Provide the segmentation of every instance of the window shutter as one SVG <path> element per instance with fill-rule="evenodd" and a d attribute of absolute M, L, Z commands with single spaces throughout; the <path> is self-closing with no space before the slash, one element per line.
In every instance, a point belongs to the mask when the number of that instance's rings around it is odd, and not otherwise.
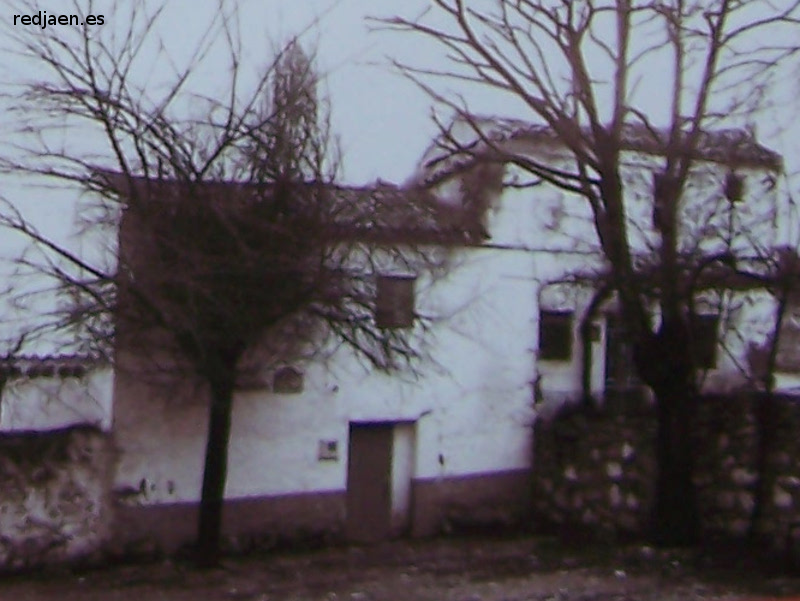
<path fill-rule="evenodd" d="M 377 284 L 376 312 L 375 316 L 377 327 L 386 328 L 406 328 L 412 326 L 415 316 L 415 301 L 414 286 L 416 278 L 412 276 L 393 276 L 379 276 Z"/>

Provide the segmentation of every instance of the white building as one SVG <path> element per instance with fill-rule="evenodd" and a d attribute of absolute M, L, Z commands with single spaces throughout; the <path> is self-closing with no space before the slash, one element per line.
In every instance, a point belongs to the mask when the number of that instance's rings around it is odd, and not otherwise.
<path fill-rule="evenodd" d="M 475 169 L 464 169 L 476 154 L 502 154 L 528 156 L 555 169 L 574 172 L 574 159 L 544 127 L 517 122 L 475 119 L 472 123 L 456 122 L 445 139 L 429 150 L 418 178 L 435 183 L 450 206 L 457 208 L 474 203 L 475 181 L 496 192 L 489 200 L 485 226 L 490 235 L 484 247 L 525 254 L 535 266 L 530 275 L 536 306 L 537 384 L 544 404 L 558 407 L 562 402 L 583 397 L 583 378 L 592 396 L 601 400 L 610 389 L 624 389 L 636 385 L 632 362 L 620 331 L 623 320 L 612 294 L 589 309 L 607 271 L 589 202 L 546 182 L 526 187 L 532 176 L 508 163 L 503 171 L 486 171 L 471 181 Z M 741 270 L 763 270 L 763 258 L 775 258 L 778 249 L 790 247 L 791 204 L 779 194 L 778 181 L 782 174 L 782 157 L 758 144 L 752 134 L 738 129 L 703 133 L 680 210 L 680 250 L 699 264 L 702 257 L 728 252 L 736 256 Z M 749 361 L 762 350 L 775 323 L 775 301 L 759 282 L 743 278 L 728 283 L 706 281 L 696 295 L 697 332 L 700 342 L 701 385 L 704 390 L 722 391 L 759 385 Z M 645 127 L 627 127 L 621 163 L 630 246 L 638 265 L 651 265 L 658 247 L 652 198 L 654 181 L 663 161 L 659 149 L 664 143 Z M 790 338 L 793 342 L 793 319 L 785 319 L 778 362 L 777 384 L 789 386 L 800 363 L 788 356 Z M 582 325 L 586 332 L 589 361 L 585 363 Z M 472 146 L 478 128 L 486 141 Z M 469 149 L 466 160 L 460 155 L 452 150 Z M 500 187 L 500 177 L 512 187 Z"/>
<path fill-rule="evenodd" d="M 580 325 L 594 292 L 590 276 L 602 273 L 603 264 L 586 202 L 547 185 L 502 190 L 500 177 L 515 177 L 513 168 L 460 169 L 430 153 L 418 177 L 437 181 L 438 216 L 454 223 L 478 211 L 486 236 L 467 238 L 449 247 L 452 268 L 445 277 L 385 270 L 378 288 L 393 297 L 392 309 L 432 317 L 427 343 L 430 359 L 416 373 L 385 374 L 370 369 L 344 349 L 321 361 L 264 367 L 256 379 L 236 394 L 230 448 L 225 525 L 227 533 L 241 536 L 339 533 L 356 540 L 374 540 L 405 533 L 424 535 L 461 522 L 488 523 L 517 520 L 527 512 L 533 421 L 541 407 L 581 398 L 585 374 L 592 394 L 601 400 L 607 388 L 633 384 L 616 330 L 614 298 L 600 304 L 586 322 L 592 359 L 584 375 Z M 207 419 L 207 399 L 202 389 L 186 384 L 156 384 L 134 369 L 140 359 L 121 351 L 117 358 L 113 426 L 120 455 L 115 485 L 121 504 L 116 527 L 124 540 L 149 538 L 170 549 L 193 538 L 201 480 Z M 775 186 L 781 159 L 739 131 L 707 135 L 683 205 L 683 242 L 711 253 L 720 247 L 745 251 L 756 242 L 767 248 L 780 244 L 783 212 Z M 706 350 L 704 377 L 708 387 L 752 386 L 747 352 L 767 339 L 774 303 L 763 290 L 706 290 L 697 301 L 705 329 L 723 334 L 721 343 Z M 652 173 L 659 156 L 632 130 L 624 171 L 634 249 L 645 258 L 653 241 L 651 197 Z M 494 123 L 507 143 L 560 163 L 566 155 L 541 129 Z M 741 188 L 732 201 L 730 186 Z"/>

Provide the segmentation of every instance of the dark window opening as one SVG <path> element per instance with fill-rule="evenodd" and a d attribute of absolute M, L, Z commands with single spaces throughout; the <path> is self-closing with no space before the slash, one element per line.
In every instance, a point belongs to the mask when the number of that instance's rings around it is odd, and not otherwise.
<path fill-rule="evenodd" d="M 744 194 L 744 178 L 740 175 L 732 172 L 728 172 L 725 179 L 724 190 L 725 196 L 729 202 L 734 203 L 741 201 Z"/>
<path fill-rule="evenodd" d="M 414 289 L 416 278 L 412 276 L 399 276 L 395 275 L 389 276 L 382 275 L 378 277 L 377 283 L 376 306 L 375 318 L 377 326 L 381 328 L 407 328 L 412 326 L 415 318 L 415 296 Z"/>
<path fill-rule="evenodd" d="M 572 357 L 573 321 L 573 313 L 569 311 L 541 311 L 539 326 L 539 358 L 544 360 L 559 361 L 570 361 Z"/>
<path fill-rule="evenodd" d="M 706 314 L 704 315 L 695 315 L 692 323 L 693 337 L 694 358 L 695 366 L 699 369 L 708 369 L 715 368 L 717 363 L 718 330 L 719 320 L 718 315 Z"/>
<path fill-rule="evenodd" d="M 641 386 L 641 382 L 636 372 L 633 345 L 624 320 L 618 313 L 608 313 L 606 324 L 605 363 L 605 385 L 606 391 L 620 391 L 636 389 Z"/>
<path fill-rule="evenodd" d="M 779 337 L 777 353 L 775 360 L 775 368 L 780 371 L 791 373 L 800 373 L 800 306 L 792 303 L 784 309 L 786 311 L 782 321 Z M 761 370 L 766 370 L 766 358 L 761 360 L 765 366 Z"/>

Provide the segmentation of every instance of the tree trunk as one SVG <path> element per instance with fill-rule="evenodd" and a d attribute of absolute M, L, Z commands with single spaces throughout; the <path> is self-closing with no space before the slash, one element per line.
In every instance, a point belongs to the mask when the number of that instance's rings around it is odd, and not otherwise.
<path fill-rule="evenodd" d="M 750 542 L 758 542 L 759 531 L 766 506 L 772 501 L 773 483 L 769 473 L 769 458 L 772 452 L 772 446 L 777 428 L 777 409 L 774 394 L 776 366 L 781 332 L 789 301 L 789 296 L 794 285 L 794 255 L 786 255 L 781 261 L 781 266 L 788 274 L 780 278 L 781 286 L 779 290 L 778 303 L 775 322 L 771 337 L 763 379 L 765 390 L 763 396 L 756 397 L 755 418 L 757 444 L 756 449 L 756 468 L 757 478 L 754 489 L 754 503 L 747 532 Z"/>
<path fill-rule="evenodd" d="M 693 480 L 694 462 L 694 447 L 691 437 L 696 398 L 691 388 L 676 385 L 655 389 L 658 420 L 656 446 L 657 472 L 655 496 L 652 519 L 652 531 L 654 542 L 666 546 L 688 546 L 697 543 L 699 528 L 696 493 Z"/>
<path fill-rule="evenodd" d="M 772 491 L 773 481 L 769 473 L 769 459 L 777 427 L 776 405 L 773 392 L 769 388 L 763 395 L 756 399 L 756 437 L 757 441 L 756 450 L 756 470 L 757 478 L 754 488 L 754 502 L 750 517 L 747 536 L 750 542 L 758 542 L 759 531 L 765 508 L 772 499 Z"/>
<path fill-rule="evenodd" d="M 690 546 L 697 542 L 699 531 L 699 520 L 696 495 L 693 479 L 695 451 L 692 436 L 697 398 L 692 350 L 688 321 L 682 317 L 679 311 L 672 311 L 670 315 L 664 315 L 659 331 L 655 336 L 639 341 L 635 358 L 639 375 L 650 387 L 655 395 L 657 424 L 656 443 L 656 468 L 655 495 L 651 523 L 653 542 L 666 546 Z"/>
<path fill-rule="evenodd" d="M 220 545 L 224 494 L 227 472 L 228 444 L 229 445 L 235 376 L 232 372 L 209 377 L 211 396 L 209 410 L 208 433 L 205 458 L 198 527 L 197 554 L 197 562 L 200 567 L 209 568 L 218 564 L 220 557 Z"/>

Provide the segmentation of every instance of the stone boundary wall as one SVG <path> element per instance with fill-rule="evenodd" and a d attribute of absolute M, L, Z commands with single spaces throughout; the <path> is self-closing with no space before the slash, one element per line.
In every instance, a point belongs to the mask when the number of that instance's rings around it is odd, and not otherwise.
<path fill-rule="evenodd" d="M 109 435 L 89 426 L 79 426 L 53 431 L 0 433 L 0 570 L 10 570 L 59 563 L 69 560 L 86 559 L 101 551 L 109 537 L 112 521 L 111 486 L 115 456 Z"/>
<path fill-rule="evenodd" d="M 655 424 L 651 410 L 634 411 L 628 408 L 622 413 L 572 406 L 567 406 L 550 418 L 538 418 L 534 427 L 533 488 L 533 511 L 536 521 L 542 526 L 554 526 L 563 532 L 575 530 L 591 533 L 603 538 L 636 535 L 645 529 L 652 504 L 652 476 L 655 466 L 654 456 Z"/>
<path fill-rule="evenodd" d="M 533 495 L 532 508 L 538 526 L 564 532 L 613 539 L 642 537 L 646 535 L 652 506 L 656 464 L 654 454 L 656 423 L 653 407 L 643 401 L 605 408 L 566 407 L 550 418 L 538 419 L 534 428 Z M 800 397 L 776 396 L 772 403 L 764 404 L 763 395 L 742 394 L 731 396 L 706 396 L 698 402 L 694 436 L 696 456 L 695 475 L 702 532 L 705 540 L 742 538 L 747 532 L 753 507 L 757 480 L 757 423 L 759 412 L 764 410 L 772 428 L 766 474 L 770 495 L 760 522 L 759 535 L 777 548 L 783 548 L 793 523 L 800 522 Z"/>

